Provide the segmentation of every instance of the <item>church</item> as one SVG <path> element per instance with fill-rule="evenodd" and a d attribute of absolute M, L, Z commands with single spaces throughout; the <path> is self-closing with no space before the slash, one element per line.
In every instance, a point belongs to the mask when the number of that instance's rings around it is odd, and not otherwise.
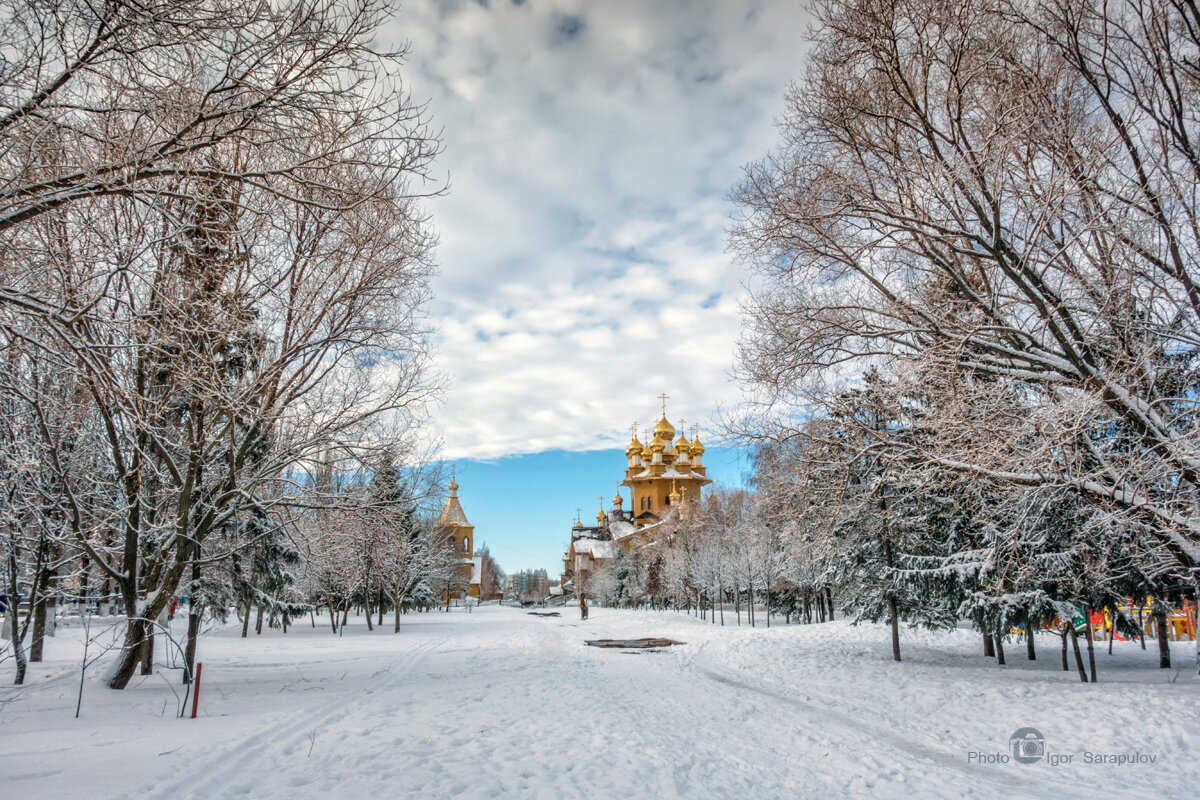
<path fill-rule="evenodd" d="M 474 557 L 473 540 L 474 526 L 469 522 L 458 497 L 459 485 L 453 475 L 449 487 L 449 494 L 442 511 L 435 524 L 435 531 L 453 543 L 453 550 L 457 557 L 456 570 L 456 577 L 443 594 L 443 599 L 447 602 L 451 599 L 480 598 L 480 592 L 482 565 L 482 557 Z"/>
<path fill-rule="evenodd" d="M 632 438 L 625 451 L 627 464 L 621 486 L 630 487 L 631 507 L 626 511 L 620 490 L 612 499 L 612 509 L 606 513 L 602 507 L 596 517 L 596 526 L 585 526 L 578 516 L 571 531 L 571 541 L 564 556 L 563 589 L 570 592 L 586 586 L 588 575 L 612 560 L 620 550 L 629 553 L 655 546 L 657 528 L 671 507 L 700 498 L 702 488 L 713 481 L 707 477 L 703 459 L 705 450 L 695 426 L 691 441 L 683 430 L 678 431 L 666 417 L 666 395 L 659 395 L 662 402 L 662 417 L 652 430 L 646 430 L 647 442 L 639 441 L 637 424 L 632 427 Z"/>

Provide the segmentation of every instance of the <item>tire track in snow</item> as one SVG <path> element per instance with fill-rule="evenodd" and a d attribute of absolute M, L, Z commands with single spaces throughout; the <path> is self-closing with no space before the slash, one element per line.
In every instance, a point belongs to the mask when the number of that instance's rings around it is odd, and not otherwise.
<path fill-rule="evenodd" d="M 168 797 L 207 799 L 248 792 L 227 788 L 232 784 L 254 773 L 249 769 L 264 756 L 263 750 L 267 747 L 286 754 L 296 747 L 317 726 L 327 727 L 349 716 L 364 698 L 370 697 L 379 689 L 395 685 L 429 655 L 451 638 L 443 636 L 422 644 L 400 656 L 386 668 L 375 673 L 384 672 L 390 676 L 382 686 L 375 684 L 370 692 L 352 692 L 335 696 L 326 702 L 296 715 L 290 714 L 280 721 L 246 733 L 217 752 L 208 751 L 201 765 L 190 767 L 187 774 L 168 783 L 143 788 L 142 794 L 160 793 Z"/>
<path fill-rule="evenodd" d="M 967 762 L 963 753 L 942 749 L 896 735 L 892 730 L 829 708 L 798 699 L 780 690 L 761 683 L 752 683 L 739 676 L 724 673 L 708 667 L 695 667 L 688 663 L 694 671 L 717 683 L 784 703 L 803 712 L 809 720 L 834 723 L 863 743 L 856 751 L 861 755 L 871 753 L 874 746 L 882 745 L 901 752 L 911 758 L 905 763 L 930 762 L 940 768 L 948 768 L 972 779 L 984 778 L 992 782 L 991 786 L 975 786 L 985 797 L 996 785 L 1007 787 L 1030 787 L 1018 793 L 1023 794 L 1036 788 L 1043 790 L 1052 786 L 1059 792 L 1056 796 L 1087 796 L 1092 792 L 1081 792 L 1081 787 L 1075 782 L 1041 775 L 1025 777 L 987 765 L 978 765 Z M 947 787 L 949 796 L 959 795 L 951 787 Z"/>

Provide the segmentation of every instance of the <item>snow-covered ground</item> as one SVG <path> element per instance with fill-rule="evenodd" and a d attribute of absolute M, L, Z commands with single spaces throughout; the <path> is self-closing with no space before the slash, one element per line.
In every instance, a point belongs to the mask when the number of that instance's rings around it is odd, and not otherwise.
<path fill-rule="evenodd" d="M 227 627 L 201 639 L 203 677 L 198 720 L 174 718 L 178 670 L 136 679 L 124 693 L 102 688 L 103 663 L 89 672 L 81 717 L 74 720 L 81 628 L 61 628 L 25 687 L 0 688 L 0 798 L 288 798 L 562 798 L 1031 797 L 1193 797 L 1200 772 L 1200 681 L 1190 674 L 1191 643 L 1176 645 L 1179 673 L 1158 670 L 1155 650 L 1119 642 L 1113 656 L 1097 652 L 1101 683 L 1086 686 L 1060 668 L 1057 636 L 1042 635 L 1037 662 L 1026 662 L 1023 644 L 1011 643 L 1007 668 L 981 656 L 977 633 L 903 632 L 904 663 L 891 663 L 886 627 L 833 624 L 763 628 L 715 626 L 681 614 L 594 609 L 586 623 L 568 606 L 560 618 L 534 617 L 516 608 L 488 608 L 403 616 L 401 633 L 367 631 L 361 617 L 337 639 L 326 621 L 242 640 L 239 627 Z M 1008 754 L 1010 734 L 1027 725 L 1044 734 L 1047 752 L 1071 763 L 983 763 L 970 753 Z M 687 642 L 660 652 L 636 653 L 585 647 L 584 639 L 666 636 Z M 1154 763 L 1087 764 L 1083 753 L 1154 755 Z M 11 661 L 0 679 L 11 680 Z"/>

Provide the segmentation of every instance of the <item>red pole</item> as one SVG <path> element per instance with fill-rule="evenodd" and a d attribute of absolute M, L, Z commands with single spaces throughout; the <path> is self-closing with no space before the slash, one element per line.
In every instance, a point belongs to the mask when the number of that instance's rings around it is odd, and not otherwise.
<path fill-rule="evenodd" d="M 202 663 L 197 663 L 192 689 L 193 691 L 193 700 L 191 718 L 195 719 L 197 714 L 197 709 L 200 686 Z"/>

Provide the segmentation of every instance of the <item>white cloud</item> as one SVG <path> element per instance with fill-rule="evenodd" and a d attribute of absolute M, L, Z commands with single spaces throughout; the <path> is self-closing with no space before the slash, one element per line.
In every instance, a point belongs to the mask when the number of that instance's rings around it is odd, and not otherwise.
<path fill-rule="evenodd" d="M 430 205 L 441 239 L 434 311 L 440 364 L 454 382 L 438 418 L 447 458 L 489 457 L 559 448 L 576 450 L 625 444 L 631 420 L 653 423 L 659 391 L 668 392 L 671 419 L 709 420 L 717 404 L 737 400 L 728 375 L 738 328 L 739 277 L 723 248 L 731 206 L 725 198 L 745 162 L 763 155 L 776 139 L 772 124 L 788 80 L 799 74 L 806 17 L 796 2 L 537 2 L 413 2 L 404 5 L 390 33 L 411 43 L 409 73 L 415 97 L 429 97 L 431 112 L 446 134 L 442 166 L 450 172 L 451 194 Z"/>

